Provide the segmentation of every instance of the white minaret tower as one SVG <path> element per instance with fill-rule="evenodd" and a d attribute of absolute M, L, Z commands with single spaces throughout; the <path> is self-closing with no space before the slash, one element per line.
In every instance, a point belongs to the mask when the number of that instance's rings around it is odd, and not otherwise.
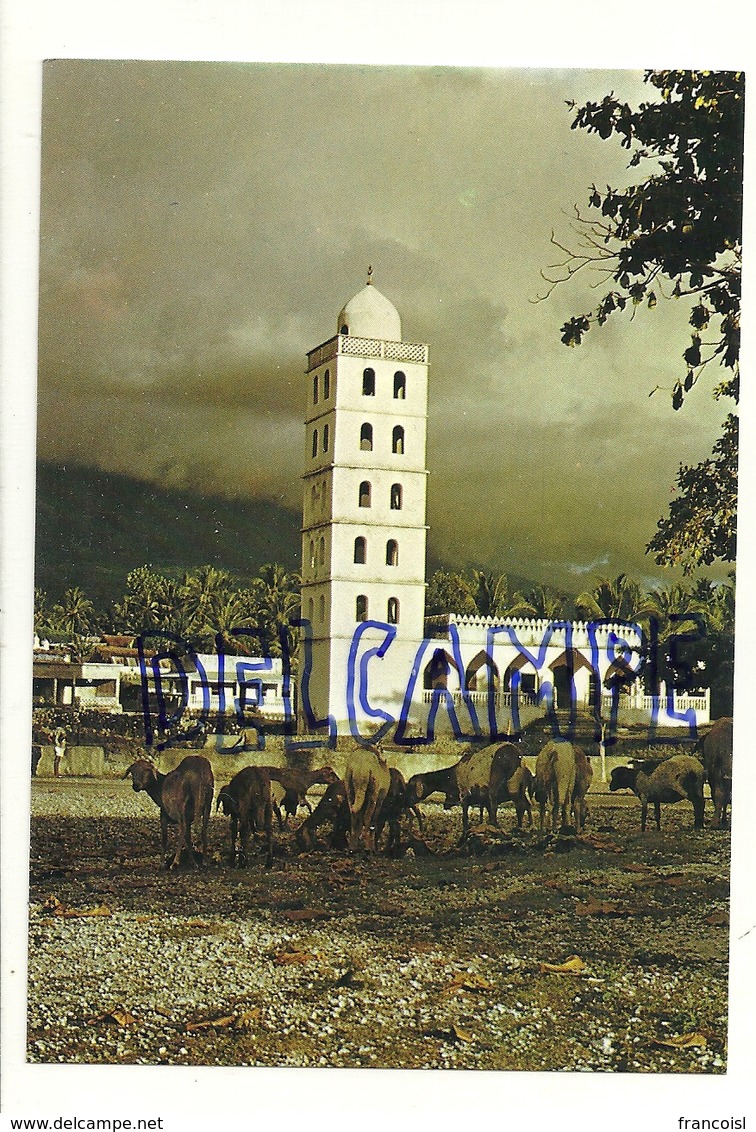
<path fill-rule="evenodd" d="M 366 620 L 390 624 L 397 633 L 384 658 L 370 660 L 367 694 L 370 706 L 399 717 L 415 653 L 423 638 L 426 544 L 426 441 L 428 346 L 402 341 L 401 318 L 393 305 L 374 287 L 369 267 L 367 284 L 339 313 L 336 335 L 308 353 L 302 561 L 302 616 L 312 623 L 312 670 L 309 697 L 318 720 L 333 715 L 341 734 L 347 731 L 347 658 L 356 628 Z M 365 630 L 362 652 L 384 640 L 386 631 Z M 366 732 L 376 731 L 377 723 L 357 705 L 356 718 L 367 722 Z"/>

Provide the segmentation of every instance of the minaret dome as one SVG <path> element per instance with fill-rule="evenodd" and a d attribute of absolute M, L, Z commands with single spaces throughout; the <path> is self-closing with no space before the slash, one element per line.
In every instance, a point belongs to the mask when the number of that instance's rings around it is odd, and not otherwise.
<path fill-rule="evenodd" d="M 401 341 L 402 336 L 400 315 L 393 305 L 372 283 L 372 269 L 368 270 L 368 284 L 352 298 L 342 309 L 338 318 L 337 333 L 358 337 L 391 341 Z"/>

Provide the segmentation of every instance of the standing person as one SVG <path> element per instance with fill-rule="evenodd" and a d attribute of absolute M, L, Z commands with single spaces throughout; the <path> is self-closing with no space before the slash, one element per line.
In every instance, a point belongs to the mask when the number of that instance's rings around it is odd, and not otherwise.
<path fill-rule="evenodd" d="M 62 727 L 58 727 L 53 734 L 54 758 L 54 777 L 60 777 L 60 768 L 62 759 L 65 757 L 66 747 L 66 735 L 65 731 Z"/>

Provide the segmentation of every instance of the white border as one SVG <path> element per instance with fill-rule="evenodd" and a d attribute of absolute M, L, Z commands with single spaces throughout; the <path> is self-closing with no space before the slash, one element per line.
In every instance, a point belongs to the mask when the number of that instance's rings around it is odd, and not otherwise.
<path fill-rule="evenodd" d="M 678 1117 L 756 1117 L 751 1100 L 754 1040 L 756 936 L 752 878 L 755 772 L 749 741 L 747 667 L 756 618 L 751 586 L 756 459 L 743 444 L 738 602 L 737 747 L 733 885 L 729 1072 L 726 1077 L 542 1074 L 448 1073 L 329 1070 L 319 1071 L 59 1066 L 26 1065 L 23 1060 L 26 963 L 26 876 L 29 790 L 27 749 L 31 701 L 31 586 L 33 555 L 34 454 L 41 60 L 49 57 L 182 59 L 618 68 L 699 66 L 749 69 L 752 34 L 747 3 L 658 0 L 613 6 L 580 0 L 510 6 L 497 0 L 136 0 L 124 5 L 93 0 L 6 0 L 0 9 L 2 144 L 2 465 L 3 561 L 1 677 L 3 921 L 2 1110 L 8 1116 L 45 1114 L 110 1115 L 129 1112 L 165 1116 L 165 1127 L 195 1128 L 234 1112 L 249 1125 L 270 1118 L 285 1128 L 306 1114 L 315 1128 L 355 1121 L 363 1128 L 379 1127 L 391 1116 L 407 1124 L 438 1119 L 536 1126 L 555 1119 L 563 1132 L 611 1126 L 619 1132 L 642 1125 L 674 1132 Z M 754 349 L 754 326 L 745 321 L 743 414 L 752 422 L 755 405 L 746 381 Z M 754 181 L 754 130 L 748 132 L 746 183 Z M 746 306 L 753 312 L 756 286 L 746 258 Z M 745 256 L 756 246 L 753 220 L 746 210 Z"/>

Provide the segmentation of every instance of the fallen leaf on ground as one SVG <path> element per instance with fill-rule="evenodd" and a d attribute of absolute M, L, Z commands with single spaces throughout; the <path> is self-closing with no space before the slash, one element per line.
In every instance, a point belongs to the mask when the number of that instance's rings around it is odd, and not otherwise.
<path fill-rule="evenodd" d="M 725 911 L 715 911 L 705 917 L 705 922 L 711 925 L 725 926 L 729 926 L 729 914 Z"/>
<path fill-rule="evenodd" d="M 274 957 L 274 962 L 279 965 L 296 964 L 303 964 L 317 957 L 313 953 L 293 947 L 291 949 L 279 952 Z"/>
<path fill-rule="evenodd" d="M 654 871 L 650 866 L 637 863 L 630 862 L 622 866 L 624 871 L 634 873 L 650 873 Z"/>
<path fill-rule="evenodd" d="M 591 897 L 586 902 L 578 902 L 575 907 L 575 913 L 580 916 L 621 916 L 630 914 L 628 910 L 621 908 L 613 902 L 598 900 Z"/>
<path fill-rule="evenodd" d="M 468 1043 L 474 1040 L 472 1035 L 467 1031 L 458 1026 L 455 1022 L 452 1025 L 452 1034 L 455 1040 L 462 1042 Z"/>
<path fill-rule="evenodd" d="M 576 955 L 568 957 L 562 964 L 552 964 L 545 962 L 539 963 L 539 969 L 541 973 L 552 973 L 576 975 L 582 975 L 586 969 L 586 965 L 582 959 Z"/>
<path fill-rule="evenodd" d="M 290 908 L 282 911 L 283 918 L 296 922 L 330 918 L 332 914 L 322 909 L 312 908 Z"/>
<path fill-rule="evenodd" d="M 652 1044 L 660 1046 L 682 1049 L 696 1047 L 706 1048 L 707 1044 L 707 1038 L 700 1032 L 694 1031 L 668 1039 L 652 1039 Z"/>
<path fill-rule="evenodd" d="M 89 1019 L 86 1025 L 93 1025 L 99 1022 L 104 1021 L 125 1027 L 137 1023 L 137 1018 L 130 1011 L 121 1005 L 119 1005 L 102 1014 Z"/>
<path fill-rule="evenodd" d="M 459 990 L 476 991 L 481 990 L 486 991 L 493 990 L 493 984 L 483 977 L 473 973 L 465 972 L 456 972 L 452 978 L 451 982 L 439 992 L 443 995 L 453 993 Z"/>
<path fill-rule="evenodd" d="M 56 916 L 67 918 L 71 918 L 97 916 L 109 916 L 113 914 L 108 905 L 103 904 L 90 909 L 78 909 L 70 907 L 53 895 L 52 895 L 45 900 L 42 906 L 43 910 L 47 911 Z"/>
<path fill-rule="evenodd" d="M 687 877 L 684 874 L 670 874 L 659 878 L 658 883 L 674 887 L 681 887 L 693 883 L 693 878 Z"/>
<path fill-rule="evenodd" d="M 597 849 L 618 853 L 625 852 L 622 848 L 608 836 L 597 833 L 590 833 L 588 834 L 582 834 L 580 838 L 581 842 L 586 843 Z"/>

